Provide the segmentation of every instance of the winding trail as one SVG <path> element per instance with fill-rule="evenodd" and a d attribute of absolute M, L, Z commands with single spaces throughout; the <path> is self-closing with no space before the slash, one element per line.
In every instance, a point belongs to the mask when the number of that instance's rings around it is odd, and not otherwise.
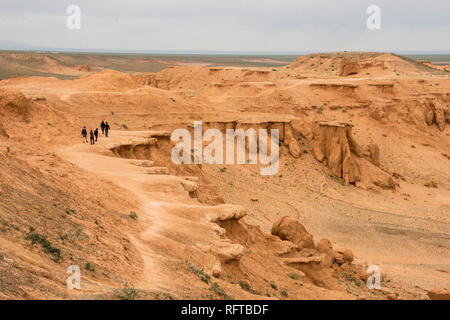
<path fill-rule="evenodd" d="M 137 235 L 129 235 L 132 243 L 138 250 L 143 260 L 144 266 L 138 282 L 134 284 L 136 288 L 147 290 L 160 290 L 167 287 L 164 278 L 162 269 L 163 258 L 152 247 L 152 243 L 156 243 L 167 225 L 163 220 L 167 213 L 164 208 L 164 203 L 153 200 L 148 191 L 148 186 L 152 181 L 159 184 L 161 183 L 161 179 L 155 176 L 152 180 L 145 173 L 144 168 L 132 164 L 132 160 L 117 158 L 97 153 L 102 151 L 110 140 L 106 138 L 100 137 L 98 143 L 94 146 L 82 143 L 59 150 L 60 156 L 82 168 L 97 175 L 102 178 L 131 191 L 137 198 L 142 209 L 139 213 L 139 223 L 142 229 Z M 121 137 L 116 133 L 112 133 L 111 136 Z"/>

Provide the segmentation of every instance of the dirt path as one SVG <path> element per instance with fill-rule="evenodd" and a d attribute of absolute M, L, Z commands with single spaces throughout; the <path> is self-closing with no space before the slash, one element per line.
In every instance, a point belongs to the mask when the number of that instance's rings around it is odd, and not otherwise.
<path fill-rule="evenodd" d="M 142 209 L 139 213 L 139 223 L 142 230 L 137 234 L 129 236 L 132 243 L 139 251 L 144 263 L 144 265 L 139 282 L 134 284 L 137 289 L 150 290 L 159 290 L 166 287 L 163 280 L 161 264 L 163 260 L 152 248 L 151 243 L 159 241 L 160 235 L 163 231 L 164 227 L 163 218 L 167 214 L 161 202 L 153 200 L 145 189 L 145 183 L 149 183 L 149 176 L 144 174 L 144 168 L 133 165 L 131 160 L 116 158 L 97 153 L 103 149 L 109 140 L 101 137 L 95 147 L 88 144 L 78 144 L 58 151 L 63 158 L 75 164 L 79 167 L 96 174 L 100 177 L 129 190 L 136 196 Z"/>

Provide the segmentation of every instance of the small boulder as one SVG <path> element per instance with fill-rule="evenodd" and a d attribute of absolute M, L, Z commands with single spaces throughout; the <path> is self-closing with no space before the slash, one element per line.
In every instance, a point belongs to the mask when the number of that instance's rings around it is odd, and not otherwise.
<path fill-rule="evenodd" d="M 188 192 L 194 192 L 198 190 L 198 184 L 195 182 L 186 180 L 182 180 L 181 183 L 182 187 Z"/>
<path fill-rule="evenodd" d="M 275 221 L 272 227 L 271 233 L 276 236 L 283 240 L 287 240 L 292 242 L 297 245 L 299 249 L 308 248 L 314 248 L 314 243 L 313 238 L 311 234 L 307 232 L 306 228 L 298 221 L 292 218 L 285 216 Z"/>
<path fill-rule="evenodd" d="M 337 253 L 342 255 L 343 261 L 345 263 L 351 264 L 353 262 L 354 258 L 354 256 L 351 250 L 349 249 L 340 249 L 336 250 Z"/>
<path fill-rule="evenodd" d="M 229 243 L 224 241 L 217 241 L 212 248 L 212 251 L 225 263 L 227 263 L 235 261 L 239 261 L 242 257 L 244 253 L 245 249 L 242 245 L 238 244 Z"/>
<path fill-rule="evenodd" d="M 296 158 L 300 157 L 301 153 L 301 150 L 299 145 L 297 141 L 294 137 L 291 137 L 289 141 L 289 151 L 291 155 L 295 158 Z"/>
<path fill-rule="evenodd" d="M 324 253 L 330 256 L 334 256 L 334 252 L 331 241 L 327 239 L 321 239 L 321 240 L 317 242 L 315 246 L 316 250 L 320 252 L 320 253 Z"/>
<path fill-rule="evenodd" d="M 341 253 L 337 253 L 337 251 L 334 256 L 334 260 L 336 264 L 340 266 L 344 264 L 345 262 L 343 255 Z"/>

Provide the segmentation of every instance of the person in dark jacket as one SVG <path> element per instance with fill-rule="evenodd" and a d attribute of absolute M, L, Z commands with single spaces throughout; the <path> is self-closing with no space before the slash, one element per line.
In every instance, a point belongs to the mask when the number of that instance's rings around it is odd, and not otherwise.
<path fill-rule="evenodd" d="M 95 138 L 93 130 L 91 128 L 90 133 L 90 143 L 91 145 L 95 144 Z"/>
<path fill-rule="evenodd" d="M 83 140 L 83 143 L 87 143 L 88 142 L 87 139 L 87 132 L 86 127 L 83 127 L 82 131 L 81 132 Z"/>
<path fill-rule="evenodd" d="M 95 141 L 96 143 L 98 140 L 98 132 L 99 134 L 98 129 L 97 127 L 94 131 Z"/>
<path fill-rule="evenodd" d="M 101 126 L 102 134 L 104 134 L 105 128 L 106 125 L 104 121 L 102 121 L 100 125 Z"/>
<path fill-rule="evenodd" d="M 105 124 L 105 136 L 108 137 L 108 133 L 110 129 L 110 127 L 107 121 Z"/>

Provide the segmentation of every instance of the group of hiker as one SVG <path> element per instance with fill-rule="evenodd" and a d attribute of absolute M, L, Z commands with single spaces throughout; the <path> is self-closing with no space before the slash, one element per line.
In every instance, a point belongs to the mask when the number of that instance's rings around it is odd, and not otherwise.
<path fill-rule="evenodd" d="M 93 145 L 97 142 L 98 138 L 98 134 L 99 132 L 97 127 L 95 130 L 91 129 L 90 132 L 90 144 Z M 110 127 L 108 123 L 109 122 L 102 121 L 100 125 L 102 133 L 103 136 L 104 134 L 107 138 L 109 133 Z M 87 130 L 85 126 L 84 126 L 81 132 L 83 140 L 83 143 L 88 143 L 87 136 Z"/>

